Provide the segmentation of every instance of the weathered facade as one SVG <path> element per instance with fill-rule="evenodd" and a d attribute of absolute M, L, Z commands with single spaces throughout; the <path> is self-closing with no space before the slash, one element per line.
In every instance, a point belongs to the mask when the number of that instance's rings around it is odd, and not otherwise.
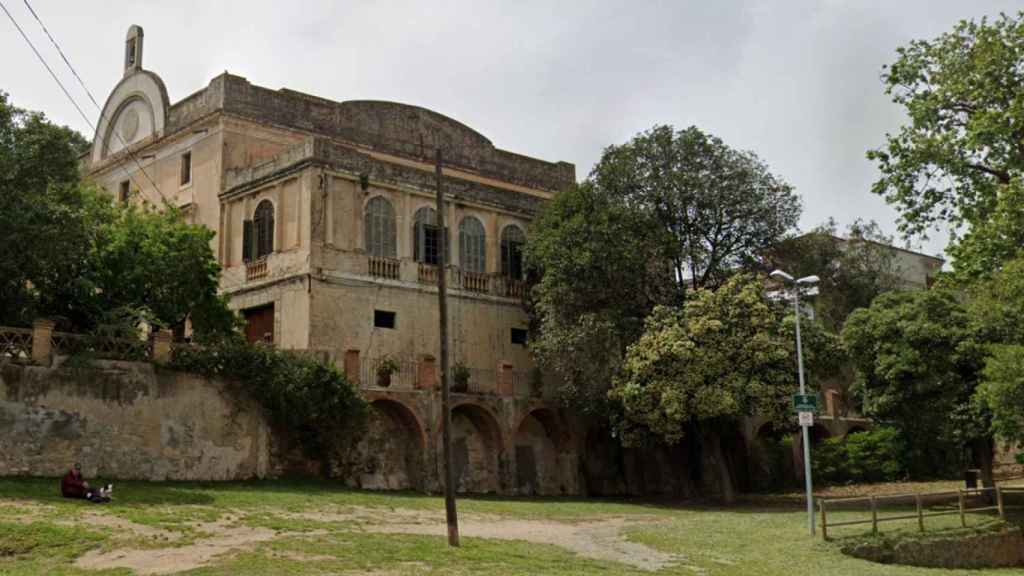
<path fill-rule="evenodd" d="M 548 162 L 501 150 L 473 129 L 431 110 L 390 102 L 364 101 L 336 102 L 285 89 L 271 91 L 225 72 L 193 95 L 172 104 L 160 77 L 142 67 L 143 32 L 132 26 L 125 43 L 125 74 L 106 102 L 85 169 L 93 180 L 125 201 L 175 204 L 217 233 L 213 247 L 223 268 L 221 288 L 248 323 L 248 336 L 286 348 L 313 351 L 338 364 L 361 387 L 375 409 L 359 473 L 349 479 L 356 485 L 379 488 L 437 488 L 440 471 L 437 277 L 445 273 L 448 279 L 452 362 L 465 368 L 453 394 L 453 446 L 459 489 L 469 492 L 577 493 L 579 489 L 573 421 L 543 399 L 541 381 L 525 346 L 527 319 L 522 308 L 521 249 L 530 221 L 546 199 L 576 181 L 573 164 Z M 434 170 L 437 149 L 443 154 L 446 231 L 436 226 Z M 438 267 L 440 234 L 447 235 L 449 267 Z"/>

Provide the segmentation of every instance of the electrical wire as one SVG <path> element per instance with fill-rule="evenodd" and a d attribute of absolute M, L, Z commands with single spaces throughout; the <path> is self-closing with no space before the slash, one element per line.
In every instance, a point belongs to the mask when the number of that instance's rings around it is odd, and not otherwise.
<path fill-rule="evenodd" d="M 0 1 L 0 6 L 15 27 L 43 65 L 91 129 L 96 133 L 96 127 L 82 109 L 35 46 L 4 4 Z M 106 120 L 109 124 L 110 120 L 87 87 L 56 40 L 27 0 L 22 0 L 33 17 L 38 23 L 93 104 L 99 111 L 102 119 Z M 119 141 L 128 155 L 149 183 L 157 192 L 163 201 L 167 203 L 167 199 L 160 188 L 150 176 L 128 145 L 116 131 L 111 131 Z M 128 177 L 132 179 L 131 173 L 125 170 Z M 135 182 L 137 188 L 142 189 L 138 182 Z"/>

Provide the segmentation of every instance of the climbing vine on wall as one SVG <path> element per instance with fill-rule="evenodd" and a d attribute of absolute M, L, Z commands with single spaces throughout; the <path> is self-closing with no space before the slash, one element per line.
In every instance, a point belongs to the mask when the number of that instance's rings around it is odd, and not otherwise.
<path fill-rule="evenodd" d="M 345 459 L 347 452 L 361 438 L 366 426 L 368 404 L 337 368 L 310 355 L 282 350 L 260 344 L 252 345 L 237 336 L 200 347 L 176 348 L 169 367 L 224 379 L 236 393 L 249 395 L 261 405 L 271 427 L 285 431 L 299 443 L 306 455 L 325 464 L 325 473 L 330 474 L 330 463 Z"/>

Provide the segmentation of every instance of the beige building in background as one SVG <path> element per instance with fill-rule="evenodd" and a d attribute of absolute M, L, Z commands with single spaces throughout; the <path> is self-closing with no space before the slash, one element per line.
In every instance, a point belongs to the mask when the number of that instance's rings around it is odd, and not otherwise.
<path fill-rule="evenodd" d="M 336 102 L 285 89 L 273 90 L 253 85 L 244 78 L 224 73 L 190 96 L 172 104 L 159 76 L 143 68 L 143 31 L 134 25 L 126 37 L 123 78 L 107 99 L 85 167 L 88 176 L 123 201 L 174 204 L 192 220 L 216 231 L 213 248 L 223 268 L 220 288 L 247 322 L 247 336 L 284 348 L 311 351 L 333 361 L 362 387 L 375 408 L 362 471 L 351 481 L 360 486 L 386 488 L 437 486 L 439 417 L 437 277 L 444 272 L 450 288 L 451 358 L 465 369 L 456 384 L 453 439 L 459 489 L 479 492 L 578 493 L 576 453 L 568 418 L 543 400 L 540 379 L 526 348 L 527 318 L 522 306 L 521 249 L 531 221 L 544 201 L 576 181 L 573 164 L 543 161 L 496 148 L 486 137 L 453 119 L 416 106 L 376 101 Z M 440 231 L 435 224 L 435 152 L 442 149 L 450 264 L 444 271 L 438 266 Z M 385 377 L 379 368 L 383 365 L 396 369 Z"/>

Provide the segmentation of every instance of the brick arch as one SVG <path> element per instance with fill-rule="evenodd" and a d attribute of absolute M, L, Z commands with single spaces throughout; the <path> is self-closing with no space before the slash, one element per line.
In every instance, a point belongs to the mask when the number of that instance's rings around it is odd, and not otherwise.
<path fill-rule="evenodd" d="M 457 403 L 451 410 L 452 428 L 451 436 L 455 484 L 457 491 L 481 493 L 501 491 L 501 462 L 505 449 L 504 435 L 497 417 L 488 407 L 471 401 Z"/>
<path fill-rule="evenodd" d="M 370 406 L 383 410 L 394 417 L 405 426 L 417 443 L 417 447 L 421 450 L 426 450 L 427 446 L 427 438 L 426 429 L 415 410 L 400 400 L 392 398 L 382 398 L 374 399 L 370 401 Z"/>
<path fill-rule="evenodd" d="M 536 407 L 527 411 L 520 419 L 514 431 L 513 442 L 515 451 L 516 491 L 521 494 L 540 495 L 557 495 L 567 493 L 569 483 L 563 472 L 561 455 L 567 452 L 571 443 L 565 431 L 565 426 L 555 411 L 549 408 Z"/>
<path fill-rule="evenodd" d="M 425 487 L 424 465 L 427 443 L 426 433 L 416 412 L 402 401 L 386 397 L 370 399 L 369 429 L 356 448 L 357 457 L 353 482 L 360 487 L 370 489 L 421 489 Z"/>

